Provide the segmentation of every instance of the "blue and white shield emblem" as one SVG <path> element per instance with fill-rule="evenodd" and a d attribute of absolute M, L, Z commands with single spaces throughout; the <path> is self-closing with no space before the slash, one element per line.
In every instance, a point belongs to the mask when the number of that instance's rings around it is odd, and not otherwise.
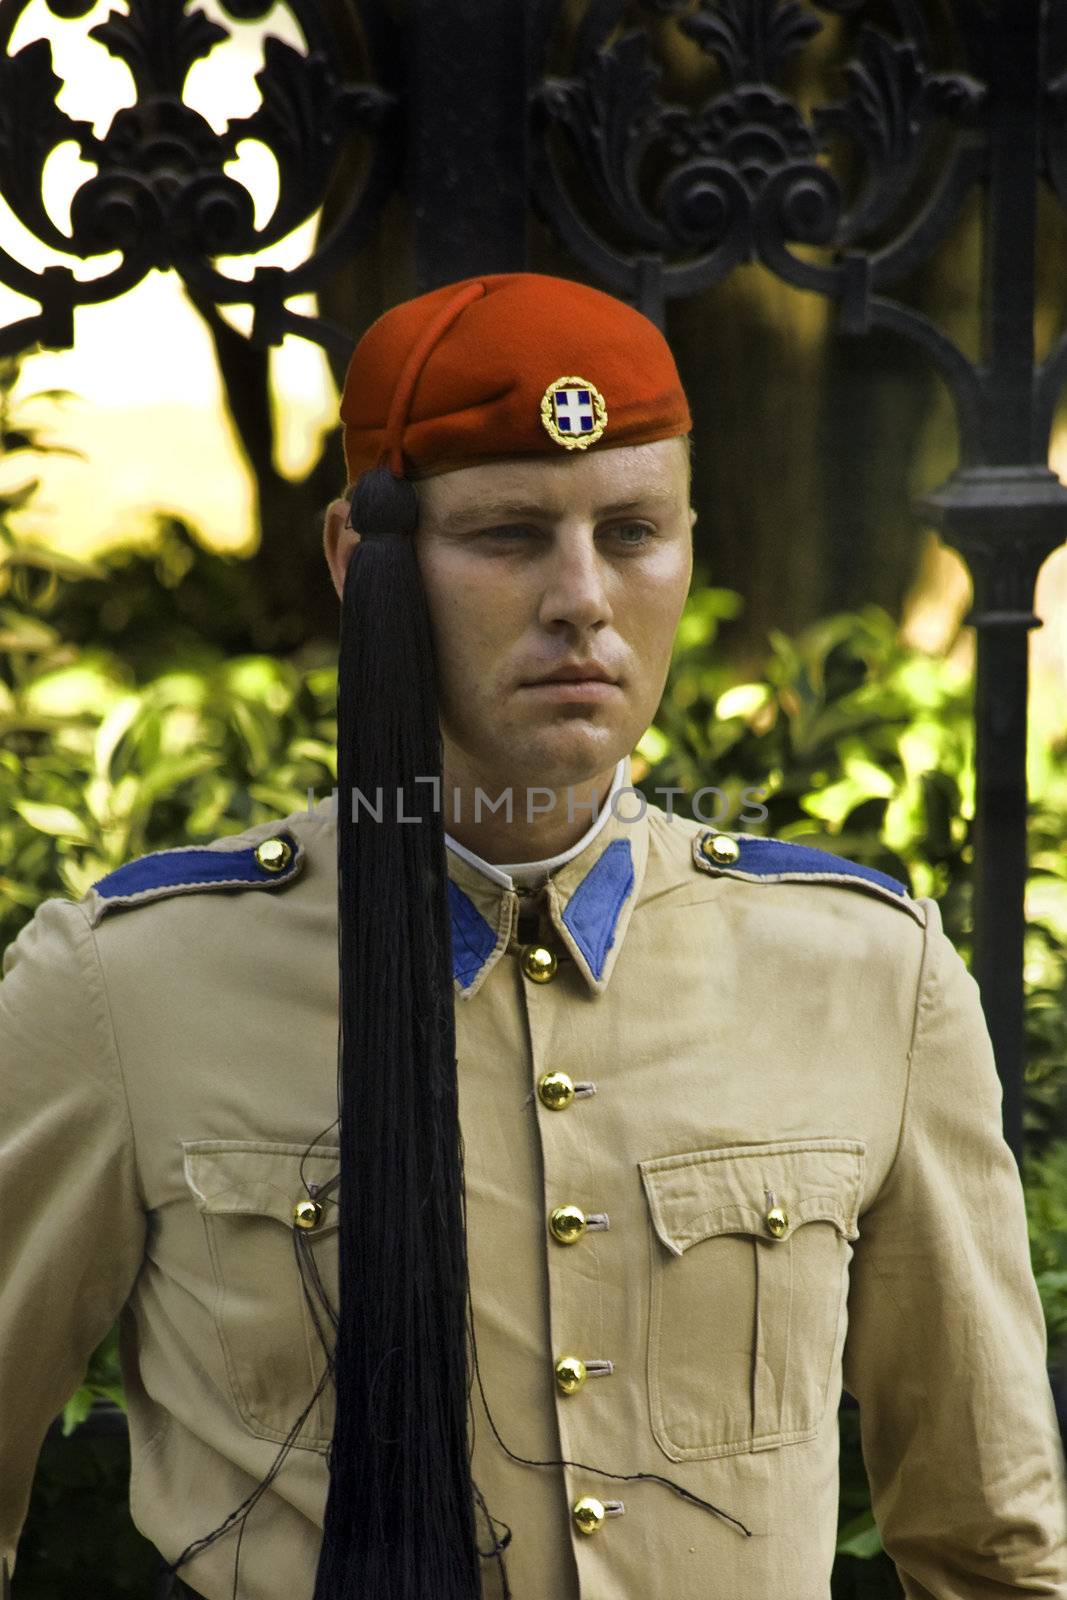
<path fill-rule="evenodd" d="M 546 430 L 555 442 L 568 449 L 584 449 L 601 437 L 607 425 L 607 411 L 604 399 L 596 387 L 581 377 L 565 376 L 557 380 L 547 388 L 542 399 L 541 416 Z"/>
<path fill-rule="evenodd" d="M 595 419 L 590 390 L 569 387 L 553 392 L 552 401 L 557 428 L 560 432 L 573 436 L 580 433 L 587 433 L 593 431 Z"/>

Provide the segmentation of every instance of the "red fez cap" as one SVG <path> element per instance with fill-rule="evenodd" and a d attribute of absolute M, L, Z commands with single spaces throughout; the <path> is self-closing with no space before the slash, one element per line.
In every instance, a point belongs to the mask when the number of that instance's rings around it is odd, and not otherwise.
<path fill-rule="evenodd" d="M 553 455 L 569 450 L 643 444 L 687 433 L 692 420 L 671 351 L 663 335 L 647 317 L 611 295 L 576 282 L 531 272 L 481 276 L 446 285 L 390 308 L 363 335 L 348 365 L 340 407 L 349 482 L 375 466 L 388 466 L 395 477 L 416 477 L 510 455 Z"/>

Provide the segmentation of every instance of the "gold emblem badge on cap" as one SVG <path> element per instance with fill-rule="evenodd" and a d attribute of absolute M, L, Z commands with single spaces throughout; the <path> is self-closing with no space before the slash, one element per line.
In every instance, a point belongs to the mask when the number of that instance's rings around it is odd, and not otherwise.
<path fill-rule="evenodd" d="M 542 397 L 541 418 L 546 431 L 555 442 L 567 449 L 585 449 L 601 437 L 607 425 L 607 410 L 603 395 L 587 380 L 577 376 L 564 376 L 550 384 Z"/>

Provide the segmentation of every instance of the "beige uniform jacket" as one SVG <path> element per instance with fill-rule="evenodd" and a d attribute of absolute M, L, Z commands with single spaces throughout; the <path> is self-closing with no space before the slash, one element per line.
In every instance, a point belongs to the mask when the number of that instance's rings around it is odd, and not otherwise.
<path fill-rule="evenodd" d="M 1000 1135 L 999 1088 L 975 985 L 941 930 L 938 909 L 829 856 L 742 835 L 734 864 L 706 855 L 708 831 L 650 808 L 642 821 L 615 819 L 550 881 L 541 943 L 557 958 L 552 975 L 515 947 L 519 897 L 450 855 L 461 1120 L 464 1134 L 471 1280 L 481 1381 L 501 1445 L 473 1388 L 474 1477 L 493 1515 L 513 1531 L 505 1556 L 515 1600 L 827 1600 L 837 1518 L 837 1411 L 843 1382 L 858 1399 L 877 1520 L 910 1600 L 1067 1596 L 1062 1467 L 1017 1169 Z M 0 1548 L 12 1562 L 41 1439 L 119 1311 L 132 1447 L 131 1503 L 136 1523 L 169 1559 L 222 1523 L 267 1473 L 323 1374 L 323 1354 L 296 1260 L 306 1248 L 337 1299 L 336 1190 L 327 1195 L 322 1221 L 295 1242 L 294 1205 L 336 1174 L 337 1029 L 336 827 L 329 802 L 199 849 L 159 853 L 113 872 L 80 901 L 47 900 L 5 954 L 0 1004 Z M 309 1600 L 324 1508 L 331 1402 L 328 1387 L 298 1426 L 294 1447 L 249 1517 L 240 1550 L 240 1600 Z M 181 1568 L 186 1582 L 212 1600 L 231 1596 L 233 1531 Z M 576 1095 L 557 1110 L 540 1097 L 543 1074 L 567 1074 Z M 601 1526 L 583 1533 L 571 1508 L 586 1496 L 605 1508 Z M 568 1356 L 586 1363 L 586 1381 L 565 1394 L 555 1364 Z M 294 849 L 289 862 L 260 864 L 253 847 L 278 836 Z M 577 1237 L 562 1243 L 549 1223 L 557 1207 L 577 1208 Z M 496 1562 L 483 1560 L 485 1597 L 501 1594 Z M 667 1478 L 736 1524 L 640 1472 Z"/>

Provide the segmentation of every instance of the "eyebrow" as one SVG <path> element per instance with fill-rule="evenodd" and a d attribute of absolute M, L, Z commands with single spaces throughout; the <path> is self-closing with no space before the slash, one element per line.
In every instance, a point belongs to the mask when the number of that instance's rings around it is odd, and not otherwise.
<path fill-rule="evenodd" d="M 558 514 L 555 510 L 542 504 L 506 499 L 482 502 L 456 511 L 444 517 L 440 524 L 441 531 L 448 532 L 473 524 L 489 524 L 510 518 L 552 519 Z M 676 496 L 668 491 L 656 490 L 629 500 L 611 503 L 598 507 L 596 513 L 597 518 L 632 512 L 646 506 L 674 504 Z"/>

